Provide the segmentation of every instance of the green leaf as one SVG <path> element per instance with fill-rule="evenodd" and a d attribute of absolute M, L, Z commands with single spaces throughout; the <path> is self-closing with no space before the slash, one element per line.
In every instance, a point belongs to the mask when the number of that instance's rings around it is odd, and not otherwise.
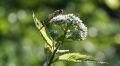
<path fill-rule="evenodd" d="M 63 41 L 65 42 L 63 43 L 70 43 L 74 41 L 71 39 L 67 39 Z"/>
<path fill-rule="evenodd" d="M 68 53 L 63 55 L 62 55 L 58 57 L 57 61 L 67 61 L 76 62 L 89 61 L 95 61 L 100 62 L 100 61 L 96 59 L 91 57 L 91 56 L 84 55 L 77 53 Z"/>
<path fill-rule="evenodd" d="M 62 41 L 62 40 L 64 36 L 65 35 L 63 35 L 59 36 L 56 40 L 58 42 Z"/>
<path fill-rule="evenodd" d="M 42 24 L 36 17 L 34 14 L 34 11 L 33 13 L 33 17 L 36 27 L 38 28 L 41 35 L 45 41 L 50 47 L 49 49 L 53 48 L 52 47 L 52 41 L 48 36 L 46 32 L 45 28 Z M 51 49 L 51 51 L 52 51 L 52 50 Z"/>
<path fill-rule="evenodd" d="M 52 48 L 51 50 L 50 46 L 47 46 L 49 45 L 45 43 L 44 50 L 45 55 L 52 53 Z"/>

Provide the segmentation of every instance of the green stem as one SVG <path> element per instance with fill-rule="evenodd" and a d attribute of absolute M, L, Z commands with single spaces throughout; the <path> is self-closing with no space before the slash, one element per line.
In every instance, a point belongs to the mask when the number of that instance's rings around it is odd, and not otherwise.
<path fill-rule="evenodd" d="M 54 50 L 49 62 L 47 66 L 50 66 L 51 65 L 55 55 L 60 46 L 64 43 L 64 40 L 66 36 L 68 28 L 66 28 L 66 30 L 64 32 L 64 36 L 62 42 L 63 43 L 58 43 L 58 44 L 55 50 Z"/>
<path fill-rule="evenodd" d="M 60 42 L 56 48 L 53 53 L 47 66 L 50 66 L 51 65 L 54 58 L 55 54 L 57 50 L 60 46 L 61 45 Z"/>
<path fill-rule="evenodd" d="M 52 51 L 54 51 L 54 36 L 52 40 L 53 40 L 52 43 L 52 47 L 53 45 Z"/>
<path fill-rule="evenodd" d="M 64 32 L 65 30 L 62 26 L 61 24 L 60 27 Z"/>

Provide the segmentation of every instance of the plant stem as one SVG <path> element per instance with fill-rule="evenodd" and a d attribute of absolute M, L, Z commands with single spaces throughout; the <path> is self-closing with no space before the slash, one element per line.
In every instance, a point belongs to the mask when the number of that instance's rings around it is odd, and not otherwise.
<path fill-rule="evenodd" d="M 53 42 L 52 40 L 53 48 L 52 50 L 54 51 L 54 38 L 56 37 L 53 37 Z"/>
<path fill-rule="evenodd" d="M 50 66 L 51 65 L 54 58 L 55 54 L 57 50 L 60 46 L 61 45 L 60 42 L 56 48 L 53 53 L 47 66 Z"/>
<path fill-rule="evenodd" d="M 64 40 L 66 36 L 68 28 L 66 28 L 66 30 L 64 32 L 64 36 L 61 43 L 58 43 L 58 44 L 55 50 L 54 50 L 49 62 L 47 66 L 50 66 L 51 65 L 53 60 L 56 53 L 56 52 L 59 48 L 64 42 Z"/>

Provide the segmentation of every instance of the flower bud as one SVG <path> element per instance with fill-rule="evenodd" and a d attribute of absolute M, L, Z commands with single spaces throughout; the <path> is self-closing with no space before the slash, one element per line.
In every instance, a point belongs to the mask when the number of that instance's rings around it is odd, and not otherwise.
<path fill-rule="evenodd" d="M 85 39 L 87 34 L 83 31 L 79 30 L 74 30 L 72 34 L 72 39 L 75 40 L 84 40 Z"/>
<path fill-rule="evenodd" d="M 56 30 L 51 30 L 50 32 L 50 36 L 53 38 L 57 37 L 58 35 L 58 31 Z"/>

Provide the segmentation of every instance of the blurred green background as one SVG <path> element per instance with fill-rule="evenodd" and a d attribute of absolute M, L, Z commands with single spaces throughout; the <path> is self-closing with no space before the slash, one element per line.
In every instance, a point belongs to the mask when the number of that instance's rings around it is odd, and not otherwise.
<path fill-rule="evenodd" d="M 53 13 L 54 11 L 58 9 L 62 9 L 64 10 L 64 14 L 73 13 L 77 15 L 83 22 L 88 28 L 88 34 L 87 38 L 83 41 L 82 42 L 78 41 L 73 42 L 64 44 L 60 49 L 69 49 L 71 53 L 72 52 L 76 52 L 92 56 L 102 61 L 108 62 L 110 64 L 101 64 L 90 62 L 75 63 L 67 62 L 57 62 L 52 65 L 55 66 L 119 66 L 120 64 L 120 0 L 0 0 L 0 66 L 44 66 L 45 61 L 46 61 L 44 53 L 44 46 L 45 42 L 43 40 L 36 27 L 32 18 L 32 10 L 34 10 L 35 14 L 38 19 L 42 21 L 46 21 L 48 18 L 49 14 Z"/>

